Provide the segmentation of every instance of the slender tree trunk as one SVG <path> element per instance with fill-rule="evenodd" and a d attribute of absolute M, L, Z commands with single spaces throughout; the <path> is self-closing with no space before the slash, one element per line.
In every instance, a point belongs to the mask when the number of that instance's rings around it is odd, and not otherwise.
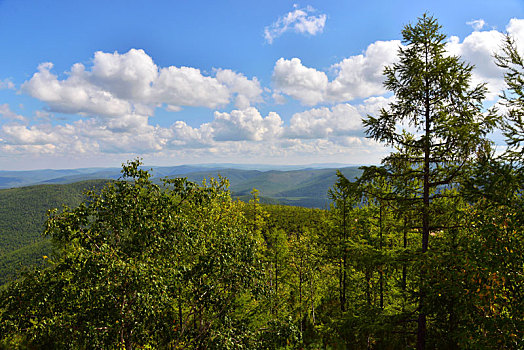
<path fill-rule="evenodd" d="M 183 287 L 179 286 L 179 290 L 178 303 L 179 325 L 181 331 L 182 329 L 183 320 L 182 305 L 182 288 Z"/>
<path fill-rule="evenodd" d="M 303 332 L 303 323 L 302 304 L 302 290 L 303 276 L 302 268 L 300 268 L 299 275 L 299 307 L 300 325 L 300 329 L 301 335 Z M 301 267 L 302 265 L 302 260 L 301 262 Z"/>
<path fill-rule="evenodd" d="M 406 292 L 407 288 L 407 261 L 404 260 L 402 266 L 402 279 L 401 288 L 403 293 L 402 294 L 402 311 L 404 311 L 405 306 L 407 302 L 407 296 Z M 406 249 L 407 247 L 407 219 L 405 215 L 403 217 L 403 248 Z"/>
<path fill-rule="evenodd" d="M 422 223 L 422 248 L 421 250 L 424 256 L 428 249 L 429 237 L 429 207 L 430 201 L 429 197 L 430 163 L 430 116 L 429 83 L 427 78 L 425 78 L 425 85 L 426 89 L 425 96 L 425 128 L 424 151 L 423 178 L 423 200 Z M 417 337 L 417 341 L 416 348 L 419 350 L 425 349 L 427 331 L 426 318 L 426 314 L 424 310 L 425 294 L 425 280 L 426 272 L 423 266 L 420 275 L 419 298 L 419 311 Z M 428 67 L 428 49 L 426 46 L 426 67 Z"/>
<path fill-rule="evenodd" d="M 276 250 L 275 253 L 275 314 L 277 317 L 278 319 L 278 250 Z M 277 248 L 276 238 L 275 241 L 275 248 Z"/>
<path fill-rule="evenodd" d="M 379 239 L 380 251 L 382 254 L 383 242 L 383 226 L 382 219 L 383 221 L 382 212 L 382 203 L 380 203 L 379 208 Z M 380 308 L 384 308 L 384 296 L 383 289 L 384 283 L 383 266 L 381 266 L 380 269 Z"/>
<path fill-rule="evenodd" d="M 343 313 L 346 309 L 346 303 L 347 273 L 346 269 L 347 261 L 347 249 L 346 245 L 347 237 L 347 206 L 346 199 L 344 196 L 343 205 L 343 252 L 342 271 L 341 302 L 341 310 Z"/>
<path fill-rule="evenodd" d="M 366 297 L 368 305 L 371 305 L 371 293 L 370 286 L 371 274 L 367 268 L 365 273 L 366 285 Z"/>
<path fill-rule="evenodd" d="M 310 293 L 311 305 L 312 319 L 313 327 L 315 324 L 315 312 L 314 303 L 314 299 L 313 282 L 314 274 L 312 271 L 310 281 Z"/>
<path fill-rule="evenodd" d="M 460 349 L 456 339 L 457 330 L 459 324 L 457 312 L 455 308 L 455 298 L 451 298 L 448 308 L 448 313 L 449 317 L 448 322 L 448 335 L 449 339 L 448 344 L 448 349 L 453 350 Z M 451 251 L 457 252 L 458 244 L 456 241 L 456 236 L 454 232 L 451 247 Z M 454 286 L 456 282 L 454 272 L 450 276 L 451 281 L 451 285 Z"/>

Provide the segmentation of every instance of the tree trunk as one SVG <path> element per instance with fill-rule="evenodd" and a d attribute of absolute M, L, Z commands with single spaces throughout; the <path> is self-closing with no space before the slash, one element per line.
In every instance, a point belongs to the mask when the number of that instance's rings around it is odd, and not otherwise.
<path fill-rule="evenodd" d="M 407 283 L 407 263 L 404 261 L 402 268 L 402 291 L 404 292 L 406 291 Z M 406 217 L 404 215 L 403 240 L 403 248 L 406 249 L 407 247 L 407 225 L 406 221 L 407 221 Z"/>
<path fill-rule="evenodd" d="M 383 221 L 382 212 L 382 203 L 380 203 L 379 206 L 379 239 L 380 251 L 382 254 L 383 242 L 383 226 L 382 219 Z M 384 281 L 383 270 L 383 266 L 381 266 L 380 269 L 380 308 L 382 309 L 384 306 L 384 295 L 383 291 Z"/>
<path fill-rule="evenodd" d="M 428 250 L 429 236 L 429 207 L 430 201 L 429 197 L 430 183 L 430 117 L 429 84 L 428 79 L 425 77 L 425 86 L 426 90 L 425 95 L 425 128 L 424 151 L 423 178 L 423 200 L 422 223 L 422 251 L 423 257 Z M 425 294 L 425 271 L 423 266 L 420 272 L 419 303 L 419 311 L 417 337 L 417 344 L 416 348 L 419 350 L 425 349 L 427 331 L 426 326 L 426 315 L 424 310 Z M 428 67 L 428 57 L 429 55 L 427 45 L 426 47 L 426 67 Z"/>
<path fill-rule="evenodd" d="M 342 277 L 341 296 L 341 310 L 343 313 L 346 309 L 346 305 L 347 273 L 346 269 L 347 261 L 347 246 L 346 248 L 347 240 L 347 206 L 346 197 L 344 197 L 343 204 L 343 253 L 342 270 L 341 279 Z"/>

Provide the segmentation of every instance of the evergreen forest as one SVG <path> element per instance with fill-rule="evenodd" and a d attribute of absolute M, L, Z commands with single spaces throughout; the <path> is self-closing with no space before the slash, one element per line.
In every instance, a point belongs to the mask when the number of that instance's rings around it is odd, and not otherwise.
<path fill-rule="evenodd" d="M 402 30 L 403 47 L 398 49 L 398 62 L 384 69 L 385 87 L 396 97 L 378 115 L 368 115 L 363 121 L 367 136 L 393 149 L 380 165 L 362 167 L 359 177 L 349 180 L 341 171 L 328 193 L 332 205 L 326 210 L 262 203 L 256 188 L 245 201 L 232 199 L 227 178 L 208 179 L 198 183 L 182 178 L 164 178 L 160 183 L 135 160 L 124 163 L 120 180 L 91 184 L 83 199 L 72 200 L 62 208 L 49 211 L 43 234 L 52 243 L 52 253 L 43 257 L 40 265 L 27 270 L 0 289 L 0 348 L 14 349 L 524 349 L 524 181 L 524 60 L 511 36 L 502 41 L 503 53 L 492 58 L 505 70 L 506 91 L 501 92 L 501 107 L 484 108 L 485 84 L 471 84 L 473 66 L 446 52 L 446 37 L 436 19 L 425 14 Z M 490 137 L 493 130 L 502 130 L 508 147 L 503 153 L 497 152 Z"/>

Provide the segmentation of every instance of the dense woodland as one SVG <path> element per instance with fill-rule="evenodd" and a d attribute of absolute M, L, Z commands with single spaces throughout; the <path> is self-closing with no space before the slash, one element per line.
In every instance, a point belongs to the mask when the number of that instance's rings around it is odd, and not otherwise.
<path fill-rule="evenodd" d="M 18 271 L 22 268 L 36 264 L 42 264 L 44 255 L 49 255 L 52 250 L 51 242 L 41 235 L 47 215 L 47 210 L 51 208 L 60 208 L 64 205 L 71 206 L 76 206 L 81 203 L 84 198 L 83 193 L 85 189 L 101 189 L 108 180 L 90 180 L 64 185 L 50 185 L 32 186 L 0 190 L 0 287 L 9 280 L 15 277 Z"/>
<path fill-rule="evenodd" d="M 379 166 L 365 167 L 358 180 L 348 179 L 341 173 L 329 193 L 333 205 L 327 210 L 261 204 L 255 189 L 249 202 L 233 201 L 224 178 L 197 184 L 181 178 L 155 183 L 137 160 L 124 164 L 121 179 L 107 184 L 103 189 L 90 191 L 82 204 L 50 212 L 43 234 L 53 241 L 54 252 L 43 267 L 29 271 L 0 291 L 0 346 L 7 348 L 92 348 L 327 349 L 492 349 L 520 349 L 524 347 L 524 233 L 523 162 L 524 120 L 524 62 L 511 38 L 507 37 L 502 55 L 493 58 L 506 72 L 507 91 L 502 96 L 504 108 L 486 110 L 483 106 L 485 86 L 470 86 L 472 66 L 445 52 L 446 37 L 435 19 L 425 15 L 402 31 L 404 48 L 399 49 L 399 63 L 385 69 L 386 86 L 397 99 L 378 114 L 364 119 L 367 135 L 395 149 Z M 503 155 L 495 156 L 488 134 L 496 127 L 503 131 L 509 148 Z"/>

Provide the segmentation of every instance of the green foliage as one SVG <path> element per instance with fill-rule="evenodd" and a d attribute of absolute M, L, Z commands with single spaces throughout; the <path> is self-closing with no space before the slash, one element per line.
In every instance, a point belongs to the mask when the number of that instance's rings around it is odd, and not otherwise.
<path fill-rule="evenodd" d="M 504 117 L 501 125 L 509 147 L 505 154 L 505 158 L 513 161 L 521 162 L 524 157 L 524 150 L 523 146 L 524 138 L 524 60 L 518 50 L 512 37 L 507 34 L 502 49 L 502 54 L 495 56 L 497 65 L 505 70 L 505 79 L 508 89 L 502 93 L 502 104 L 507 108 L 507 112 Z"/>
<path fill-rule="evenodd" d="M 333 202 L 326 228 L 320 235 L 319 248 L 331 293 L 326 292 L 317 310 L 324 316 L 317 327 L 320 336 L 332 347 L 385 348 L 519 348 L 522 344 L 523 311 L 519 286 L 524 270 L 522 255 L 522 158 L 517 160 L 515 149 L 520 150 L 519 129 L 522 125 L 518 83 L 509 84 L 511 94 L 504 97 L 511 108 L 506 124 L 506 135 L 513 143 L 511 163 L 504 163 L 493 158 L 486 137 L 498 118 L 482 110 L 483 86 L 469 87 L 472 67 L 445 53 L 445 37 L 435 19 L 424 14 L 415 25 L 407 25 L 403 32 L 405 47 L 399 50 L 399 63 L 385 69 L 387 88 L 394 92 L 396 100 L 377 117 L 369 116 L 364 121 L 370 136 L 395 147 L 380 167 L 365 167 L 362 175 L 354 184 L 340 174 L 330 193 Z M 506 46 L 506 62 L 521 69 L 522 65 L 511 42 Z M 506 78 L 518 82 L 522 72 L 514 69 Z M 409 125 L 412 133 L 399 129 L 398 124 Z"/>
<path fill-rule="evenodd" d="M 67 208 L 61 213 L 53 212 L 47 222 L 45 233 L 53 239 L 60 254 L 50 262 L 51 267 L 26 274 L 24 278 L 11 284 L 2 294 L 0 307 L 1 335 L 20 334 L 23 339 L 34 346 L 44 347 L 52 343 L 55 348 L 100 347 L 172 346 L 197 347 L 212 341 L 222 343 L 223 330 L 247 320 L 245 315 L 236 313 L 236 306 L 253 302 L 248 291 L 256 289 L 256 242 L 245 226 L 245 220 L 238 206 L 225 191 L 226 181 L 213 181 L 208 185 L 198 186 L 183 179 L 165 180 L 163 187 L 153 184 L 147 171 L 138 169 L 138 161 L 124 166 L 122 180 L 107 185 L 99 194 L 93 191 L 89 192 L 89 199 L 75 208 Z"/>
<path fill-rule="evenodd" d="M 364 121 L 368 135 L 376 140 L 394 146 L 397 150 L 384 160 L 385 167 L 378 172 L 391 186 L 392 195 L 385 196 L 397 202 L 394 206 L 399 207 L 410 201 L 411 208 L 417 208 L 419 213 L 418 224 L 421 236 L 421 251 L 423 255 L 432 248 L 432 234 L 462 225 L 462 216 L 460 212 L 461 200 L 456 192 L 466 176 L 479 148 L 487 144 L 486 135 L 495 126 L 496 118 L 488 113 L 483 113 L 482 103 L 484 98 L 485 85 L 470 87 L 472 66 L 462 62 L 460 58 L 446 54 L 446 37 L 436 19 L 425 14 L 413 25 L 407 25 L 402 32 L 405 47 L 399 49 L 399 62 L 385 69 L 385 87 L 395 94 L 395 101 L 390 104 L 388 109 L 382 109 L 378 117 L 368 116 Z M 427 313 L 430 308 L 425 299 L 431 299 L 434 292 L 430 280 L 429 258 L 421 256 L 415 270 L 419 286 L 414 292 L 418 300 L 418 312 L 417 349 L 426 348 L 427 336 Z M 411 133 L 399 129 L 399 125 L 407 125 L 412 129 Z"/>
<path fill-rule="evenodd" d="M 355 182 L 347 172 L 330 173 L 329 210 L 264 204 L 260 193 L 297 199 L 300 189 L 309 188 L 305 201 L 323 188 L 316 174 L 268 172 L 262 190 L 243 188 L 244 202 L 232 200 L 224 178 L 197 185 L 182 178 L 157 181 L 135 161 L 124 166 L 122 179 L 108 184 L 100 191 L 90 191 L 86 200 L 50 214 L 44 233 L 53 240 L 56 255 L 47 257 L 45 267 L 26 271 L 21 278 L 5 286 L 0 293 L 0 348 L 178 348 L 247 349 L 461 349 L 522 348 L 524 341 L 524 210 L 522 152 L 522 61 L 511 39 L 507 38 L 503 55 L 497 58 L 499 65 L 507 70 L 508 91 L 503 97 L 509 112 L 500 120 L 481 109 L 484 86 L 469 87 L 472 67 L 445 53 L 445 38 L 436 20 L 424 14 L 415 25 L 407 25 L 403 32 L 405 47 L 399 51 L 399 62 L 386 70 L 386 85 L 398 98 L 377 117 L 370 116 L 364 121 L 371 137 L 394 146 L 394 150 L 378 167 L 364 167 Z M 485 136 L 496 120 L 500 122 L 511 147 L 502 159 L 495 157 Z M 35 245 L 2 255 L 0 269 L 21 255 L 39 257 L 48 241 L 36 241 Z M 411 125 L 412 133 L 400 131 L 397 124 Z"/>
<path fill-rule="evenodd" d="M 53 251 L 51 242 L 47 238 L 34 243 L 8 253 L 3 254 L 0 258 L 0 283 L 7 283 L 12 280 L 25 269 L 29 269 L 35 266 L 39 266 L 44 264 L 47 257 L 51 256 Z"/>

